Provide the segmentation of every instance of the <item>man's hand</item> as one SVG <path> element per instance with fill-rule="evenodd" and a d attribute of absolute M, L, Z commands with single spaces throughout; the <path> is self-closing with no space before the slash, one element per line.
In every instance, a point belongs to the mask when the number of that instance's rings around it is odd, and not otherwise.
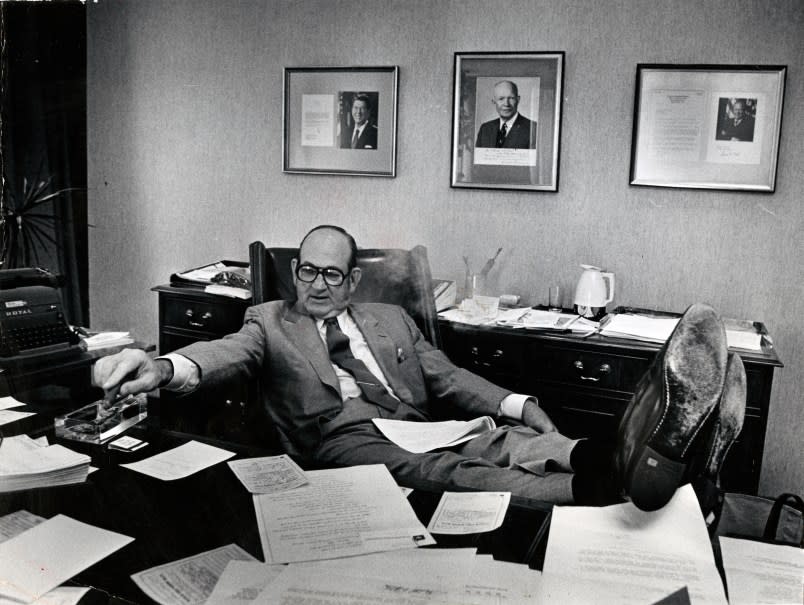
<path fill-rule="evenodd" d="M 119 353 L 99 359 L 95 364 L 93 370 L 93 384 L 103 389 L 105 393 L 105 399 L 111 402 L 118 396 L 123 396 L 151 391 L 167 383 L 172 377 L 173 371 L 172 364 L 166 360 L 154 360 L 143 351 L 136 349 L 125 349 Z"/>
<path fill-rule="evenodd" d="M 525 402 L 522 414 L 522 421 L 528 426 L 541 433 L 555 432 L 557 429 L 546 413 L 540 407 L 534 398 L 528 398 Z"/>

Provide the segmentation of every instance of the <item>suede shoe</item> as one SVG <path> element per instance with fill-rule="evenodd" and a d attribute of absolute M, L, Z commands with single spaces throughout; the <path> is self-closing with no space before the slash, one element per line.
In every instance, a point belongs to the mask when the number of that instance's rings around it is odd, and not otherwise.
<path fill-rule="evenodd" d="M 727 361 L 727 342 L 723 324 L 713 308 L 698 302 L 687 309 L 646 373 L 640 380 L 620 422 L 617 445 L 614 454 L 614 472 L 623 496 L 645 511 L 658 510 L 669 501 L 686 476 L 685 472 L 693 457 L 691 446 L 719 401 L 723 390 Z"/>

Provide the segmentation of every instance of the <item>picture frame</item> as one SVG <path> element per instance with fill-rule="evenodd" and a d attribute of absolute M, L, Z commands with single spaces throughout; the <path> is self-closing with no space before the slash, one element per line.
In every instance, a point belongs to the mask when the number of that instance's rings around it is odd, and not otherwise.
<path fill-rule="evenodd" d="M 283 172 L 294 173 L 395 177 L 399 66 L 357 67 L 288 67 L 284 69 L 283 110 Z"/>
<path fill-rule="evenodd" d="M 561 51 L 544 52 L 455 52 L 454 60 L 453 115 L 451 161 L 451 188 L 463 188 L 558 192 L 558 187 L 565 52 Z M 503 121 L 507 127 L 501 134 Z M 515 121 L 510 116 L 519 114 Z"/>
<path fill-rule="evenodd" d="M 630 174 L 630 185 L 640 186 L 764 192 L 773 193 L 775 188 L 787 66 L 637 64 Z"/>

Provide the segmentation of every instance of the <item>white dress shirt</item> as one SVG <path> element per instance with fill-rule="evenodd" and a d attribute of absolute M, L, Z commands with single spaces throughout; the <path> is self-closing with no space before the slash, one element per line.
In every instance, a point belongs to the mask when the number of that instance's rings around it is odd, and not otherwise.
<path fill-rule="evenodd" d="M 499 129 L 504 125 L 506 126 L 506 139 L 510 132 L 512 127 L 519 115 L 517 111 L 510 119 L 506 121 L 500 118 L 500 122 Z"/>

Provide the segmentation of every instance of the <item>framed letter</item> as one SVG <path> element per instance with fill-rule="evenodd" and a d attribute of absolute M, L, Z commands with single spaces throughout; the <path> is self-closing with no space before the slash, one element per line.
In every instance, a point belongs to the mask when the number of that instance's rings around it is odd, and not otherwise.
<path fill-rule="evenodd" d="M 684 188 L 774 192 L 786 71 L 784 66 L 731 66 L 639 64 L 637 70 L 630 180 L 631 185 Z"/>
<path fill-rule="evenodd" d="M 339 174 L 395 177 L 398 66 L 380 67 L 316 68 L 310 67 L 284 68 L 284 85 L 283 123 L 284 127 L 283 171 L 294 173 Z"/>

